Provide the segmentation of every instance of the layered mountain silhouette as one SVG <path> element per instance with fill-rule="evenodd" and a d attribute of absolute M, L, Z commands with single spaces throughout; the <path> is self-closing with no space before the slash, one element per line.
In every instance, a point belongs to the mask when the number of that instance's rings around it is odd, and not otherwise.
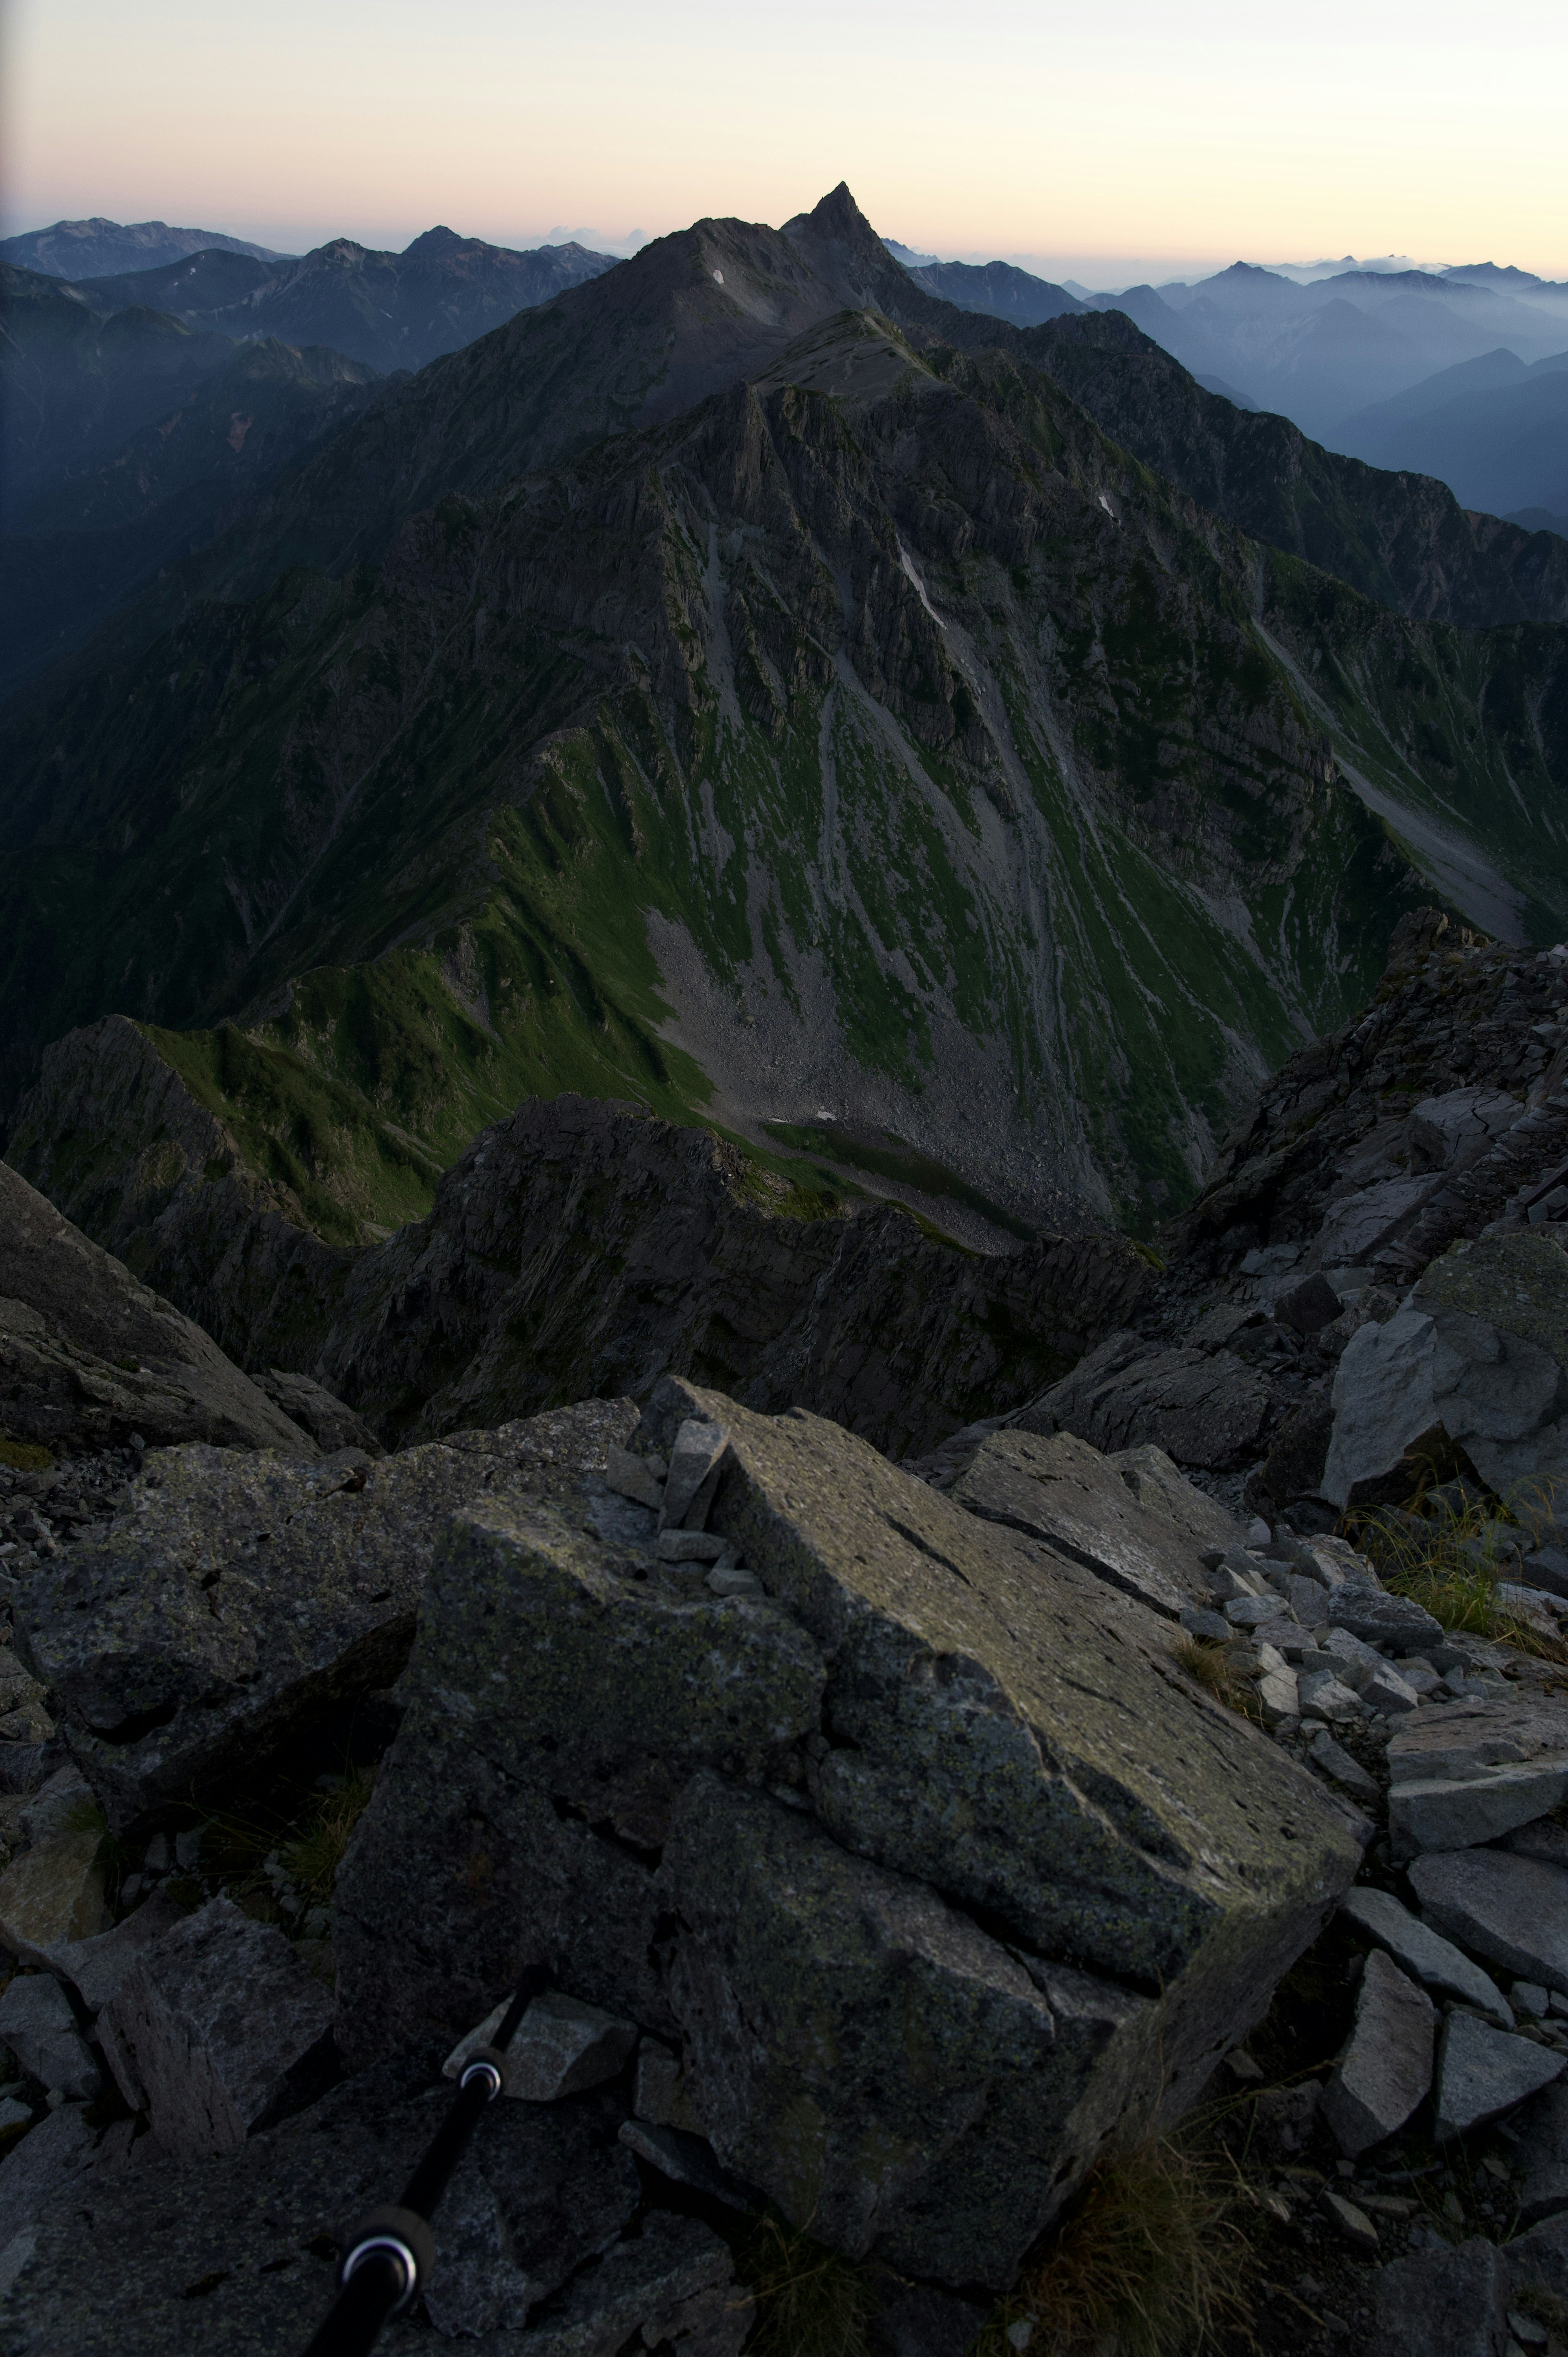
<path fill-rule="evenodd" d="M 1436 373 L 1393 398 L 1346 420 L 1332 435 L 1333 445 L 1382 468 L 1409 469 L 1441 478 L 1466 507 L 1501 513 L 1529 506 L 1560 507 L 1568 490 L 1568 349 L 1527 364 L 1511 350 L 1502 348 Z"/>
<path fill-rule="evenodd" d="M 435 1168 L 519 1096 L 574 1087 L 711 1119 L 766 1152 L 832 1112 L 976 1188 L 1022 1226 L 1061 1194 L 1145 1222 L 1183 1199 L 1238 1099 L 1293 1041 L 1332 1027 L 1368 993 L 1396 916 L 1437 888 L 1487 929 L 1559 936 L 1568 920 L 1568 631 L 1459 626 L 1454 608 L 1556 597 L 1509 526 L 1496 561 L 1438 486 L 1361 516 L 1356 467 L 1204 392 L 1123 319 L 1068 314 L 1027 329 L 947 304 L 897 264 L 843 188 L 780 229 L 706 220 L 379 391 L 368 408 L 285 466 L 250 514 L 122 611 L 90 648 L 5 708 L 0 993 L 10 1104 L 52 1037 L 113 1011 L 129 1015 L 220 1114 L 229 1091 L 329 1193 L 360 1118 Z M 335 1093 L 330 1135 L 291 1114 L 310 1075 Z M 1096 421 L 1096 406 L 1164 439 L 1164 465 Z M 1327 570 L 1302 548 L 1324 521 Z M 1427 578 L 1454 537 L 1453 579 Z"/>
<path fill-rule="evenodd" d="M 0 239 L 0 263 L 70 280 L 113 273 L 155 269 L 194 253 L 213 249 L 271 262 L 284 258 L 268 248 L 211 231 L 172 227 L 159 221 L 124 225 L 101 217 L 58 221 L 48 228 Z"/>

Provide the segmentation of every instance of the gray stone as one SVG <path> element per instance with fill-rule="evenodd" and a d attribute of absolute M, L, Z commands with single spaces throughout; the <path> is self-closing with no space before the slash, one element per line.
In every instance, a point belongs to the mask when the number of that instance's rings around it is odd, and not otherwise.
<path fill-rule="evenodd" d="M 188 1800 L 193 1785 L 252 1773 L 257 1760 L 334 1705 L 392 1682 L 406 1658 L 417 1600 L 439 1534 L 455 1509 L 483 1500 L 559 1495 L 584 1516 L 595 1500 L 613 1502 L 596 1473 L 611 1439 L 624 1439 L 634 1419 L 630 1405 L 595 1401 L 483 1435 L 460 1435 L 357 1467 L 197 1447 L 154 1454 L 103 1543 L 80 1544 L 38 1571 L 15 1607 L 18 1649 L 70 1719 L 72 1749 L 117 1828 L 159 1803 Z"/>
<path fill-rule="evenodd" d="M 765 2206 L 761 2194 L 721 2167 L 711 2144 L 699 2134 L 670 2125 L 631 2119 L 621 2125 L 618 2137 L 625 2147 L 673 2183 L 687 2186 L 737 2214 L 755 2215 Z"/>
<path fill-rule="evenodd" d="M 603 2083 L 619 2072 L 637 2047 L 639 2033 L 635 2024 L 616 2018 L 564 1992 L 547 1991 L 530 2003 L 506 2051 L 508 2097 L 536 2103 L 552 2103 Z M 508 1997 L 456 2047 L 443 2066 L 446 2077 L 456 2078 L 473 2049 L 494 2040 L 511 2000 Z"/>
<path fill-rule="evenodd" d="M 187 1910 L 165 1891 L 156 1890 L 117 1925 L 91 1938 L 61 1943 L 46 1951 L 40 1960 L 75 1987 L 89 2013 L 98 2013 L 113 1996 L 145 1946 L 184 1919 Z"/>
<path fill-rule="evenodd" d="M 1219 1613 L 1212 1610 L 1185 1606 L 1179 1616 L 1180 1625 L 1188 1633 L 1213 1642 L 1226 1643 L 1233 1634 L 1230 1623 Z"/>
<path fill-rule="evenodd" d="M 15 1975 L 0 1996 L 0 2040 L 13 2050 L 23 2071 L 51 2093 L 60 2093 L 70 2101 L 82 2101 L 95 2095 L 102 2086 L 102 2077 L 77 2024 L 75 2014 L 59 1982 L 46 1974 Z"/>
<path fill-rule="evenodd" d="M 1547 1863 L 1568 1868 L 1568 1828 L 1550 1820 L 1543 1820 L 1527 1825 L 1507 1835 L 1496 1846 L 1511 1854 L 1535 1858 Z"/>
<path fill-rule="evenodd" d="M 1546 1236 L 1514 1232 L 1458 1243 L 1428 1267 L 1416 1289 L 1415 1304 L 1434 1321 L 1434 1402 L 1447 1436 L 1464 1448 L 1484 1481 L 1503 1495 L 1520 1483 L 1551 1485 L 1568 1476 L 1568 1257 Z"/>
<path fill-rule="evenodd" d="M 13 1435 L 71 1453 L 126 1444 L 134 1432 L 156 1446 L 193 1441 L 314 1456 L 316 1444 L 240 1372 L 200 1328 L 134 1277 L 124 1264 L 92 1243 L 6 1164 L 0 1162 L 0 1415 Z"/>
<path fill-rule="evenodd" d="M 607 1451 L 604 1479 L 612 1490 L 658 1512 L 662 1509 L 664 1499 L 663 1481 L 656 1477 L 646 1458 L 637 1456 L 618 1443 L 612 1443 Z"/>
<path fill-rule="evenodd" d="M 542 1505 L 459 1517 L 425 1587 L 403 1723 L 337 1881 L 339 2037 L 355 2061 L 415 2035 L 463 2031 L 533 1962 L 577 1995 L 682 2049 L 692 2106 L 725 2168 L 757 2184 L 824 2238 L 947 2283 L 1004 2283 L 1131 2104 L 1174 2118 L 1266 2006 L 1275 1980 L 1348 1883 L 1359 1852 L 1337 1803 L 1258 1732 L 1182 1681 L 1170 1663 L 1168 1625 L 1037 1539 L 970 1513 L 839 1428 L 800 1413 L 770 1420 L 673 1380 L 650 1403 L 639 1443 L 662 1452 L 689 1416 L 723 1426 L 730 1449 L 708 1519 L 753 1568 L 766 1597 L 718 1600 Z M 1070 1959 L 1042 1986 L 1003 1941 Z M 1129 1979 L 1165 1989 L 1161 2007 L 1124 1993 Z"/>
<path fill-rule="evenodd" d="M 1568 1996 L 1568 1870 L 1542 1862 L 1488 1848 L 1433 1855 L 1417 1857 L 1407 1869 L 1410 1880 L 1428 1921 L 1481 1956 L 1519 1976 L 1536 1980 Z"/>
<path fill-rule="evenodd" d="M 1149 1443 L 1115 1452 L 1109 1459 L 1136 1500 L 1164 1521 L 1172 1523 L 1200 1548 L 1227 1548 L 1242 1543 L 1244 1535 L 1238 1523 L 1221 1502 L 1187 1479 L 1167 1452 Z"/>
<path fill-rule="evenodd" d="M 1368 1886 L 1356 1886 L 1345 1895 L 1339 1912 L 1375 1940 L 1427 1986 L 1480 2010 L 1506 2029 L 1513 2027 L 1512 2014 L 1492 1980 L 1455 1945 L 1409 1912 L 1392 1895 Z"/>
<path fill-rule="evenodd" d="M 450 2086 L 406 2065 L 342 2083 L 304 2114 L 227 2153 L 178 2160 L 156 2151 L 110 2176 L 92 2171 L 90 2201 L 70 2197 L 93 2162 L 91 2131 L 77 2130 L 76 2170 L 31 2217 L 35 2240 L 0 2298 L 0 2347 L 19 2357 L 271 2357 L 302 2347 L 331 2303 L 334 2250 L 346 2227 L 399 2190 L 450 2105 Z M 438 2213 L 436 2260 L 425 2297 L 462 2333 L 484 2314 L 499 2318 L 503 2350 L 538 2357 L 523 2321 L 587 2265 L 608 2258 L 640 2203 L 636 2164 L 615 2139 L 619 2115 L 612 2100 L 593 2093 L 548 2108 L 496 2103 L 485 2114 Z M 0 2248 L 5 2247 L 6 2171 L 66 2114 L 29 2134 L 0 2171 Z M 428 2328 L 393 2327 L 381 2344 L 394 2351 L 428 2343 Z"/>
<path fill-rule="evenodd" d="M 1110 1458 L 1068 1431 L 1047 1437 L 1004 1430 L 983 1440 L 968 1469 L 948 1494 L 967 1511 L 1039 1538 L 1112 1585 L 1171 1619 L 1179 1618 L 1182 1609 L 1205 1602 L 1210 1591 L 1201 1561 L 1202 1543 L 1133 1494 Z"/>
<path fill-rule="evenodd" d="M 1380 1949 L 1369 1954 L 1359 1982 L 1354 2024 L 1349 2040 L 1337 2061 L 1323 2097 L 1324 2115 L 1343 2153 L 1353 2158 L 1398 2131 L 1424 2098 L 1432 2083 L 1434 2040 L 1437 2017 L 1431 1999 Z"/>
<path fill-rule="evenodd" d="M 1303 1335 L 1316 1334 L 1339 1316 L 1342 1304 L 1322 1271 L 1315 1271 L 1274 1297 L 1273 1313 L 1276 1320 Z"/>
<path fill-rule="evenodd" d="M 1507 2132 L 1513 2163 L 1523 2175 L 1519 2204 L 1521 2220 L 1528 2225 L 1568 2211 L 1568 2087 L 1560 2079 L 1531 2098 L 1510 2122 Z"/>
<path fill-rule="evenodd" d="M 1444 1631 L 1434 1616 L 1412 1599 L 1390 1593 L 1369 1579 L 1346 1579 L 1335 1592 L 1331 1610 L 1332 1623 L 1373 1645 L 1387 1645 L 1399 1651 L 1411 1651 L 1441 1641 Z"/>
<path fill-rule="evenodd" d="M 1319 1726 L 1309 1742 L 1309 1756 L 1320 1769 L 1359 1799 L 1372 1803 L 1380 1803 L 1382 1795 L 1377 1781 L 1327 1731 L 1326 1727 Z"/>
<path fill-rule="evenodd" d="M 683 2068 L 679 2057 L 660 2040 L 644 2038 L 639 2049 L 634 2082 L 633 2110 L 637 2118 L 646 2124 L 697 2132 L 698 2118 L 685 2091 Z"/>
<path fill-rule="evenodd" d="M 227 2151 L 314 2098 L 334 2068 L 331 1997 L 275 1928 L 254 1921 L 226 1899 L 216 1899 L 145 1947 L 99 2020 L 105 2054 L 131 2108 L 146 2110 L 161 2146 L 175 2156 Z"/>
<path fill-rule="evenodd" d="M 1363 2255 L 1372 2255 L 1379 2247 L 1378 2231 L 1368 2214 L 1342 2194 L 1326 2188 L 1320 2197 L 1321 2204 L 1341 2238 Z"/>
<path fill-rule="evenodd" d="M 354 1448 L 375 1459 L 384 1454 L 382 1444 L 371 1426 L 343 1402 L 307 1374 L 274 1367 L 254 1377 L 255 1383 L 295 1426 L 308 1435 L 324 1455 L 333 1455 Z"/>
<path fill-rule="evenodd" d="M 1391 1735 L 1388 1754 L 1391 1780 L 1402 1782 L 1441 1776 L 1463 1781 L 1493 1770 L 1510 1770 L 1532 1764 L 1552 1769 L 1568 1761 L 1568 1706 L 1562 1698 L 1515 1689 L 1498 1698 L 1469 1699 L 1435 1710 L 1423 1710 Z M 1487 1649 L 1478 1647 L 1466 1652 L 1456 1646 L 1454 1656 L 1466 1666 L 1484 1662 Z"/>
<path fill-rule="evenodd" d="M 1264 1725 L 1273 1729 L 1299 1717 L 1301 1709 L 1298 1678 L 1289 1667 L 1282 1666 L 1266 1672 L 1258 1681 L 1258 1697 Z"/>
<path fill-rule="evenodd" d="M 1454 2010 L 1445 2020 L 1439 2050 L 1436 2104 L 1436 2132 L 1440 2143 L 1499 2118 L 1561 2076 L 1568 2065 L 1568 2058 L 1527 2040 L 1503 2032 L 1463 2011 Z"/>
<path fill-rule="evenodd" d="M 1330 1201 L 1313 1249 L 1313 1255 L 1325 1266 L 1374 1260 L 1377 1253 L 1406 1226 L 1443 1181 L 1431 1174 L 1379 1179 Z"/>
<path fill-rule="evenodd" d="M 1550 1994 L 1542 1985 L 1515 1980 L 1509 1993 L 1509 2000 L 1514 2013 L 1537 2021 L 1546 2019 L 1550 2011 Z"/>
<path fill-rule="evenodd" d="M 1515 1769 L 1499 1768 L 1470 1779 L 1402 1780 L 1390 1787 L 1389 1821 L 1393 1857 L 1402 1860 L 1423 1851 L 1452 1851 L 1488 1843 L 1559 1806 L 1568 1795 L 1568 1765 L 1560 1767 L 1526 1766 Z"/>
<path fill-rule="evenodd" d="M 14 2239 L 56 2211 L 72 2179 L 91 2169 L 99 2139 L 87 2122 L 83 2104 L 70 2103 L 53 2111 L 16 2142 L 0 2160 L 0 2257 Z"/>
<path fill-rule="evenodd" d="M 696 1532 L 703 1528 L 727 1440 L 722 1426 L 703 1418 L 686 1419 L 674 1436 L 668 1453 L 669 1469 L 660 1507 L 660 1531 L 686 1526 Z"/>
<path fill-rule="evenodd" d="M 1265 1627 L 1289 1616 L 1279 1598 L 1273 1595 L 1261 1598 L 1243 1595 L 1233 1598 L 1222 1608 L 1224 1619 L 1232 1628 L 1255 1629 Z"/>
<path fill-rule="evenodd" d="M 719 1534 L 685 1530 L 676 1527 L 660 1531 L 655 1544 L 655 1555 L 660 1561 L 677 1563 L 685 1562 L 716 1564 L 726 1551 L 726 1542 Z"/>
<path fill-rule="evenodd" d="M 1368 2357 L 1504 2357 L 1507 2334 L 1508 2278 L 1502 2257 L 1494 2244 L 1477 2238 L 1455 2246 L 1440 2245 L 1384 2264 L 1375 2275 L 1376 2327 Z"/>
<path fill-rule="evenodd" d="M 0 1942 L 25 1963 L 45 1964 L 58 1943 L 92 1937 L 107 1928 L 112 1920 L 105 1898 L 102 1860 L 102 1831 L 86 1827 L 80 1831 L 57 1834 L 15 1857 L 0 1878 Z"/>
<path fill-rule="evenodd" d="M 671 2357 L 737 2357 L 754 2321 L 752 2297 L 735 2286 L 731 2255 L 725 2243 L 698 2220 L 653 2212 L 639 2239 L 617 2244 L 599 2266 L 573 2283 L 557 2304 L 514 2342 L 515 2357 L 618 2357 L 629 2346 L 671 2352 Z"/>
<path fill-rule="evenodd" d="M 1342 1684 L 1333 1671 L 1316 1671 L 1300 1675 L 1298 1684 L 1302 1716 L 1332 1723 L 1359 1721 L 1362 1715 L 1362 1706 L 1353 1690 Z"/>
<path fill-rule="evenodd" d="M 1334 1422 L 1321 1484 L 1322 1494 L 1341 1509 L 1393 1471 L 1410 1445 L 1437 1424 L 1433 1394 L 1433 1362 L 1435 1345 L 1434 1321 L 1421 1310 L 1404 1308 L 1385 1324 L 1364 1324 L 1351 1337 L 1338 1361 L 1332 1391 Z"/>
<path fill-rule="evenodd" d="M 1109 1453 L 1151 1443 L 1180 1463 L 1223 1471 L 1255 1457 L 1270 1416 L 1269 1389 L 1256 1371 L 1229 1350 L 1209 1354 L 1191 1348 L 1152 1348 L 1143 1337 L 1121 1330 L 1087 1353 L 1068 1374 L 1013 1419 L 1013 1429 L 1037 1433 L 1069 1432 Z"/>
<path fill-rule="evenodd" d="M 90 1785 L 76 1766 L 67 1763 L 48 1778 L 18 1814 L 18 1829 L 23 1843 L 36 1846 L 64 1834 L 80 1832 L 102 1825 L 102 1815 Z"/>

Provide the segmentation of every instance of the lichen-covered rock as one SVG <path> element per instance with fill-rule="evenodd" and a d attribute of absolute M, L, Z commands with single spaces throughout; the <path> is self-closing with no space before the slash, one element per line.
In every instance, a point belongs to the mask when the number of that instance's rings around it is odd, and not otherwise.
<path fill-rule="evenodd" d="M 625 1502 L 646 1535 L 600 1539 L 550 1507 L 497 1506 L 459 1518 L 425 1587 L 404 1720 L 338 1879 L 338 2035 L 354 2061 L 422 2031 L 463 2031 L 535 1962 L 561 1986 L 681 2048 L 683 2097 L 723 2163 L 832 2242 L 950 2283 L 1004 2283 L 1117 2121 L 1187 2104 L 1349 1882 L 1359 1851 L 1327 1797 L 1258 1733 L 1187 1687 L 1169 1664 L 1166 1624 L 1038 1540 L 968 1513 L 845 1433 L 801 1412 L 772 1419 L 670 1378 L 645 1415 L 640 1439 L 665 1458 L 688 1417 L 721 1426 L 727 1442 L 708 1522 L 741 1553 L 758 1591 L 723 1600 L 653 1552 L 653 1512 Z"/>
<path fill-rule="evenodd" d="M 578 1490 L 635 1420 L 629 1405 L 594 1402 L 517 1426 L 409 1450 L 374 1464 L 193 1448 L 154 1454 L 106 1537 L 40 1565 L 14 1605 L 18 1651 L 57 1697 L 75 1754 L 115 1824 L 251 1765 L 303 1722 L 340 1700 L 390 1684 L 406 1659 L 418 1598 L 439 1534 L 455 1509 L 493 1498 Z"/>
<path fill-rule="evenodd" d="M 124 1265 L 81 1233 L 9 1166 L 0 1162 L 0 1425 L 26 1440 L 76 1451 L 124 1444 L 134 1432 L 158 1445 L 195 1441 L 313 1456 L 316 1444 L 240 1372 L 199 1327 L 134 1278 Z"/>
<path fill-rule="evenodd" d="M 107 1929 L 111 1920 L 106 1901 L 102 1861 L 102 1826 L 86 1826 L 56 1834 L 14 1858 L 0 1879 L 0 1943 L 27 1962 L 40 1962 L 57 1943 L 89 1939 Z"/>

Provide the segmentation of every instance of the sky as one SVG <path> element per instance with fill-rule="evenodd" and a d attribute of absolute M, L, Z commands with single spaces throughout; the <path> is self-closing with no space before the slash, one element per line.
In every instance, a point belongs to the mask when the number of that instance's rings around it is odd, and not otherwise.
<path fill-rule="evenodd" d="M 254 10 L 199 0 L 7 0 L 0 67 L 0 210 L 6 232 L 90 214 L 220 230 L 293 252 L 338 234 L 396 249 L 433 223 L 521 246 L 560 228 L 595 225 L 618 244 L 718 213 L 780 223 L 844 178 L 880 231 L 945 257 L 1024 257 L 1052 274 L 1110 285 L 1249 261 L 1405 252 L 1433 263 L 1493 260 L 1568 278 L 1568 12 L 1560 0 L 1321 0 L 1312 10 L 1260 9 L 1255 1 L 1061 0 L 799 0 L 789 9 L 736 8 L 731 0 L 273 0 Z"/>

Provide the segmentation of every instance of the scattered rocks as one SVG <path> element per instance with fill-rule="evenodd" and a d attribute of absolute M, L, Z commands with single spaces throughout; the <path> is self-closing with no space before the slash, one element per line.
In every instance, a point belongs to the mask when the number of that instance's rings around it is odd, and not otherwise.
<path fill-rule="evenodd" d="M 1436 2132 L 1441 2142 L 1499 2118 L 1559 2077 L 1568 2066 L 1568 2056 L 1556 2054 L 1530 2041 L 1500 2031 L 1460 2009 L 1447 2016 L 1440 2042 L 1437 2074 Z"/>
<path fill-rule="evenodd" d="M 1408 1869 L 1410 1881 L 1429 1921 L 1489 1961 L 1520 1976 L 1542 1982 L 1550 1988 L 1568 1994 L 1568 1872 L 1554 1866 L 1489 1848 L 1418 1857 Z"/>
<path fill-rule="evenodd" d="M 1336 2063 L 1323 2097 L 1324 2115 L 1342 2151 L 1353 2158 L 1395 2133 L 1412 2115 L 1431 2088 L 1436 2012 L 1429 1997 L 1380 1949 L 1368 1956 L 1359 1987 L 1355 2020 L 1350 2040 Z"/>
<path fill-rule="evenodd" d="M 1381 1791 L 1376 1780 L 1323 1727 L 1319 1727 L 1309 1740 L 1308 1756 L 1317 1767 L 1358 1799 L 1369 1803 L 1379 1803 L 1381 1798 Z"/>
<path fill-rule="evenodd" d="M 143 1948 L 99 2021 L 100 2036 L 111 2068 L 130 2107 L 146 2111 L 162 2147 L 176 2156 L 231 2151 L 253 2133 L 309 2102 L 335 2071 L 331 1998 L 275 1928 L 253 1921 L 227 1900 L 216 1899 Z"/>
<path fill-rule="evenodd" d="M 1349 1890 L 1341 1903 L 1340 1913 L 1378 1942 L 1403 1966 L 1427 1986 L 1480 2010 L 1506 2030 L 1513 2027 L 1513 2015 L 1491 1979 L 1456 1947 L 1413 1916 L 1391 1895 L 1366 1885 Z"/>

